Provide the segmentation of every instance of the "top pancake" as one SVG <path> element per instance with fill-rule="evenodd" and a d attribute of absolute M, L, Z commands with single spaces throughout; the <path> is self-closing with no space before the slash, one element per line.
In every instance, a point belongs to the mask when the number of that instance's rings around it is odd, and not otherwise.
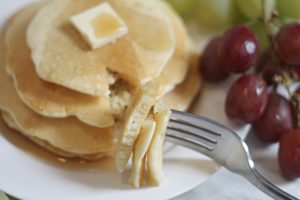
<path fill-rule="evenodd" d="M 176 43 L 169 16 L 161 9 L 157 5 L 158 0 L 145 1 L 135 0 L 108 0 L 108 1 L 125 22 L 129 29 L 128 35 L 116 41 L 116 43 L 106 46 L 96 50 L 91 50 L 83 39 L 69 21 L 70 17 L 104 1 L 102 0 L 78 0 L 74 1 L 66 0 L 54 0 L 38 12 L 29 27 L 27 34 L 27 40 L 32 52 L 32 56 L 36 69 L 38 75 L 43 79 L 77 91 L 95 96 L 107 96 L 109 92 L 108 74 L 112 72 L 116 73 L 120 78 L 125 80 L 136 86 L 144 83 L 158 76 L 172 55 L 174 51 Z"/>

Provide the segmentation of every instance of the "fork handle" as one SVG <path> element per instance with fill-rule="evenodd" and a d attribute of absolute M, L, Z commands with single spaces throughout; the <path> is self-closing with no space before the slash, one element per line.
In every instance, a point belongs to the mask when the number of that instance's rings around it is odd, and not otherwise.
<path fill-rule="evenodd" d="M 277 200 L 299 200 L 299 199 L 289 194 L 277 187 L 266 179 L 254 168 L 252 171 L 254 173 L 247 173 L 247 175 L 245 175 L 245 178 L 249 180 L 252 184 L 263 192 L 267 194 L 271 197 Z"/>

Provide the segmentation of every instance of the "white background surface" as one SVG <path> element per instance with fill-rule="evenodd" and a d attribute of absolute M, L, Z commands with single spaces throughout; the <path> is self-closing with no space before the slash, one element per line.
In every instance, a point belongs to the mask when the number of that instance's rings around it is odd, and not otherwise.
<path fill-rule="evenodd" d="M 227 170 L 222 168 L 202 184 L 196 188 L 191 191 L 173 199 L 176 200 L 183 200 L 187 199 L 194 200 L 198 199 L 223 200 L 239 199 L 240 200 L 267 200 L 272 198 L 267 196 L 263 193 L 258 190 L 243 178 L 237 175 L 233 174 Z M 281 177 L 278 169 L 277 158 L 277 151 L 278 145 L 267 146 L 259 141 L 255 137 L 251 132 L 246 141 L 249 146 L 255 162 L 256 166 L 261 173 L 269 180 L 276 185 L 282 189 L 300 199 L 300 179 L 292 182 L 287 181 Z"/>

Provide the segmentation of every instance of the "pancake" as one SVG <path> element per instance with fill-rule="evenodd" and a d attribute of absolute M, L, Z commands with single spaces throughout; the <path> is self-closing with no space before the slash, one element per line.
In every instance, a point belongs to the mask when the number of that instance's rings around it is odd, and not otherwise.
<path fill-rule="evenodd" d="M 7 68 L 9 73 L 13 78 L 19 96 L 25 104 L 35 111 L 45 116 L 59 118 L 71 116 L 75 116 L 84 123 L 98 127 L 107 127 L 114 124 L 114 120 L 112 115 L 119 117 L 125 109 L 124 107 L 129 104 L 131 98 L 121 105 L 114 103 L 124 101 L 122 96 L 124 88 L 118 88 L 118 92 L 113 92 L 110 99 L 102 97 L 94 97 L 76 92 L 42 80 L 38 76 L 30 55 L 30 50 L 26 42 L 26 30 L 28 25 L 36 12 L 38 8 L 42 7 L 45 3 L 38 5 L 32 5 L 17 15 L 9 27 L 6 36 L 7 47 L 8 51 L 7 56 Z M 169 10 L 176 36 L 176 50 L 171 59 L 167 64 L 158 79 L 160 87 L 160 91 L 159 98 L 174 88 L 178 83 L 182 82 L 186 74 L 188 68 L 187 59 L 187 44 L 188 36 L 183 25 L 181 20 L 177 17 L 175 13 Z"/>
<path fill-rule="evenodd" d="M 185 79 L 187 72 L 189 68 L 188 63 L 189 50 L 190 46 L 188 45 L 190 38 L 186 30 L 182 21 L 174 11 L 164 2 L 160 1 L 158 5 L 164 9 L 166 13 L 170 16 L 175 35 L 176 39 L 176 48 L 174 53 L 164 68 L 162 72 L 157 79 L 160 85 L 159 90 L 158 98 L 160 98 L 167 93 L 174 89 L 175 86 L 180 83 Z"/>
<path fill-rule="evenodd" d="M 186 68 L 176 68 L 179 72 L 184 73 L 184 69 L 186 69 L 187 73 L 185 73 L 184 80 L 179 82 L 177 82 L 181 84 L 178 84 L 174 87 L 167 93 L 165 93 L 161 96 L 166 105 L 167 105 L 172 109 L 183 111 L 188 110 L 193 100 L 197 94 L 201 86 L 201 78 L 200 74 L 198 70 L 198 52 L 193 44 L 191 39 L 187 33 L 181 20 L 180 19 L 174 21 L 177 25 L 183 27 L 181 35 L 184 36 L 185 34 L 185 46 L 187 58 L 186 56 L 185 60 Z M 162 2 L 161 6 L 171 15 L 173 19 L 180 18 L 175 14 L 174 16 L 174 11 L 166 4 Z M 169 66 L 166 66 L 163 71 L 166 75 L 167 78 L 169 74 L 170 75 L 178 75 L 171 71 L 167 71 Z M 166 78 L 164 84 L 171 83 Z M 176 80 L 182 80 L 181 78 Z M 163 76 L 163 73 L 160 75 Z M 177 35 L 178 38 L 178 32 Z"/>
<path fill-rule="evenodd" d="M 112 141 L 112 128 L 102 129 L 86 125 L 74 118 L 57 119 L 44 117 L 37 114 L 28 108 L 19 98 L 14 87 L 13 82 L 5 72 L 4 61 L 4 55 L 5 51 L 3 34 L 1 31 L 0 40 L 0 52 L 4 52 L 0 54 L 0 109 L 8 114 L 22 133 L 35 141 L 38 140 L 39 142 L 48 144 L 52 147 L 60 150 L 63 152 L 67 152 L 78 157 L 83 157 L 93 155 L 110 155 L 113 146 Z"/>
<path fill-rule="evenodd" d="M 27 34 L 27 40 L 32 52 L 32 56 L 36 69 L 37 73 L 42 79 L 84 93 L 95 96 L 108 96 L 109 92 L 108 74 L 114 72 L 119 78 L 127 81 L 134 86 L 139 86 L 144 83 L 157 77 L 161 72 L 173 54 L 175 47 L 175 35 L 172 29 L 170 18 L 157 4 L 158 0 L 147 1 L 133 0 L 78 0 L 74 1 L 66 0 L 54 0 L 48 5 L 39 11 L 30 25 Z M 108 45 L 96 50 L 91 50 L 87 44 L 71 24 L 69 18 L 74 15 L 101 3 L 102 2 L 109 2 L 116 11 L 122 18 L 129 29 L 128 35 L 117 40 L 114 44 Z"/>
<path fill-rule="evenodd" d="M 26 34 L 27 28 L 31 20 L 36 13 L 45 3 L 40 3 L 31 5 L 19 13 L 10 21 L 8 29 L 6 33 L 7 59 L 7 70 L 14 80 L 14 82 L 20 98 L 33 110 L 45 116 L 61 118 L 61 117 L 76 116 L 78 119 L 87 124 L 99 127 L 106 127 L 111 126 L 115 123 L 111 112 L 111 108 L 109 99 L 104 97 L 94 97 L 87 95 L 58 86 L 58 85 L 46 82 L 39 78 L 35 70 L 35 68 L 30 55 L 30 50 L 26 42 Z"/>
<path fill-rule="evenodd" d="M 100 159 L 105 156 L 107 156 L 107 153 L 99 153 L 87 155 L 83 155 L 79 156 L 75 154 L 68 152 L 62 150 L 54 147 L 50 144 L 46 142 L 33 137 L 29 136 L 25 134 L 21 134 L 24 136 L 35 143 L 41 147 L 58 156 L 61 156 L 65 158 L 82 158 L 88 160 L 96 160 Z M 1 112 L 1 115 L 4 122 L 11 128 L 22 133 L 22 131 L 14 121 L 12 117 L 7 113 L 5 112 Z"/>
<path fill-rule="evenodd" d="M 201 85 L 201 80 L 199 77 L 198 67 L 197 64 L 198 60 L 196 55 L 190 57 L 190 65 L 191 67 L 187 75 L 185 80 L 180 84 L 172 91 L 167 94 L 163 97 L 164 102 L 171 108 L 176 110 L 185 111 L 188 109 L 199 90 Z"/>
<path fill-rule="evenodd" d="M 118 127 L 114 124 L 115 118 L 121 125 L 127 106 L 131 104 L 136 90 L 147 81 L 154 79 L 160 83 L 158 99 L 162 97 L 171 108 L 181 110 L 186 110 L 199 89 L 200 81 L 194 59 L 194 50 L 189 37 L 182 22 L 174 12 L 162 2 L 157 0 L 142 2 L 138 0 L 108 0 L 111 4 L 127 23 L 132 33 L 112 44 L 98 50 L 92 51 L 73 27 L 68 22 L 70 16 L 102 2 L 102 0 L 54 0 L 50 2 L 42 2 L 29 6 L 12 18 L 5 36 L 7 49 L 3 47 L 2 35 L 0 35 L 0 51 L 6 53 L 6 61 L 3 54 L 0 55 L 0 108 L 4 121 L 12 128 L 17 130 L 34 142 L 44 148 L 58 155 L 70 158 L 83 158 L 91 160 L 98 159 L 112 153 L 113 143 L 116 137 L 112 131 Z M 142 27 L 146 25 L 154 30 L 136 29 Z M 59 82 L 44 78 L 50 77 Z M 9 75 L 5 74 L 6 69 Z"/>

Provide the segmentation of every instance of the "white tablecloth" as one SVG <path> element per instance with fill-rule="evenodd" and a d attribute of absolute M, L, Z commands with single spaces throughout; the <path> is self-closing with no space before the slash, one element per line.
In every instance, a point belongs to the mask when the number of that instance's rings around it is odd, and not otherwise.
<path fill-rule="evenodd" d="M 217 200 L 233 199 L 246 200 L 265 200 L 272 199 L 260 191 L 252 185 L 247 180 L 240 176 L 232 173 L 225 168 L 221 168 L 220 170 L 213 175 L 206 181 L 193 190 L 173 199 L 176 200 L 187 200 L 185 199 L 194 200 L 204 199 Z M 278 144 L 268 145 L 264 144 L 257 140 L 254 135 L 250 133 L 246 141 L 249 147 L 256 166 L 259 171 L 270 181 L 291 194 L 300 199 L 300 180 L 296 180 L 292 182 L 288 181 L 281 177 L 278 166 L 277 161 L 277 154 Z"/>

